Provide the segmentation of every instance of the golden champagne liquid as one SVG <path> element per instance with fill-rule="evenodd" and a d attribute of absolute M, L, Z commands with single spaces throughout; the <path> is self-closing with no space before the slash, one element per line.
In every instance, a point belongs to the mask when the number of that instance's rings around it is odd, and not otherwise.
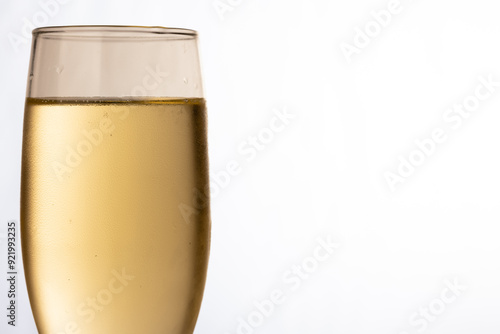
<path fill-rule="evenodd" d="M 193 332 L 200 307 L 206 276 L 210 238 L 209 204 L 207 199 L 195 205 L 193 201 L 194 188 L 203 193 L 208 184 L 206 113 L 203 99 L 119 101 L 40 100 L 29 98 L 26 104 L 23 147 L 21 227 L 24 263 L 30 300 L 40 334 L 82 333 L 97 334 L 184 334 Z"/>

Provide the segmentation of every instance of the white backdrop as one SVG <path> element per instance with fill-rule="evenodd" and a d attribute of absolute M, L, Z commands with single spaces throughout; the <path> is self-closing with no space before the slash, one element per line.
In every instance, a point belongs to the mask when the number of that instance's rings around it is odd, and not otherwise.
<path fill-rule="evenodd" d="M 18 313 L 15 327 L 7 325 L 6 237 L 8 220 L 19 220 L 19 185 L 23 110 L 30 45 L 31 25 L 111 24 L 116 25 L 156 25 L 198 29 L 209 118 L 210 169 L 217 190 L 212 205 L 213 236 L 208 281 L 196 333 L 257 334 L 412 334 L 416 333 L 465 334 L 491 334 L 500 332 L 500 175 L 500 112 L 500 28 L 498 1 L 492 0 L 322 0 L 183 0 L 109 0 L 2 0 L 0 7 L 0 93 L 2 104 L 0 116 L 1 167 L 0 208 L 1 271 L 0 276 L 0 333 L 36 334 L 23 280 L 18 280 Z M 241 166 L 227 181 L 216 180 L 234 160 Z"/>

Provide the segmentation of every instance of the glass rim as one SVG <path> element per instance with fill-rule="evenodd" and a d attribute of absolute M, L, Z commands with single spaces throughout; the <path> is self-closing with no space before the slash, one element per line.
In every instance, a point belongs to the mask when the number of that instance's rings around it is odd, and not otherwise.
<path fill-rule="evenodd" d="M 87 38 L 120 38 L 155 37 L 164 38 L 170 36 L 177 38 L 188 37 L 197 38 L 197 31 L 189 29 L 179 28 L 173 28 L 158 26 L 139 26 L 117 25 L 69 25 L 67 26 L 50 26 L 37 28 L 32 31 L 33 36 L 45 35 L 54 37 Z"/>

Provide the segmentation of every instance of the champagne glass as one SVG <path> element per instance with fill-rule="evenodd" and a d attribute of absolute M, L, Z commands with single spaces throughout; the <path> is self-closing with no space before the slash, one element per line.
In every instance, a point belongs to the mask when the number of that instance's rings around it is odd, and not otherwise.
<path fill-rule="evenodd" d="M 42 334 L 108 334 L 112 333 L 129 334 L 184 334 L 193 332 L 200 308 L 206 278 L 210 239 L 210 227 L 206 117 L 197 47 L 197 33 L 191 30 L 155 27 L 113 26 L 65 26 L 34 29 L 24 121 L 21 194 L 21 238 L 28 293 L 38 331 Z"/>

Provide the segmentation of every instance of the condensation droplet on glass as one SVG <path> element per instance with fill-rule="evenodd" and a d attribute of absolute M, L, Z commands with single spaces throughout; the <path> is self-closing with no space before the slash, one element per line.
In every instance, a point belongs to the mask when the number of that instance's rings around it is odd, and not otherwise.
<path fill-rule="evenodd" d="M 184 77 L 183 80 L 184 84 L 188 84 L 188 79 Z"/>
<path fill-rule="evenodd" d="M 64 66 L 57 66 L 56 69 L 57 74 L 61 74 L 64 70 Z"/>

